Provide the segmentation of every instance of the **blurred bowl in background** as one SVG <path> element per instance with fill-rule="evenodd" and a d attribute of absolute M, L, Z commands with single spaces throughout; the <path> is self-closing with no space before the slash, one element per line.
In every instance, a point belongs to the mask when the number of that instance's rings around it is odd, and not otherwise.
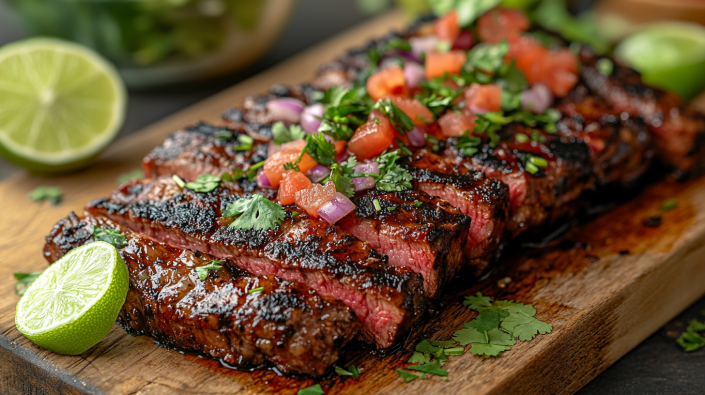
<path fill-rule="evenodd" d="M 63 38 L 91 47 L 112 61 L 129 88 L 147 88 L 208 79 L 241 69 L 262 57 L 272 45 L 288 21 L 296 1 L 289 0 L 35 0 L 6 0 L 28 34 Z"/>

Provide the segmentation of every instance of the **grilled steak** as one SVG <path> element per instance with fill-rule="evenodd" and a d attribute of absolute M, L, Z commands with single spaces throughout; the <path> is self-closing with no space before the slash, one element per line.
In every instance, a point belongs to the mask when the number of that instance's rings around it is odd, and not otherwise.
<path fill-rule="evenodd" d="M 129 270 L 130 286 L 126 302 L 119 314 L 118 321 L 130 334 L 145 334 L 168 346 L 200 351 L 231 364 L 257 366 L 270 361 L 281 371 L 321 375 L 337 360 L 340 350 L 355 334 L 359 327 L 353 312 L 341 302 L 319 295 L 305 285 L 268 276 L 254 277 L 226 269 L 210 270 L 205 280 L 199 280 L 195 267 L 207 264 L 214 257 L 160 243 L 105 220 L 88 217 L 80 219 L 73 213 L 57 223 L 48 237 L 44 254 L 51 263 L 73 248 L 93 241 L 94 226 L 117 229 L 127 238 L 127 244 L 117 247 Z"/>
<path fill-rule="evenodd" d="M 228 226 L 234 219 L 221 217 L 221 211 L 243 196 L 221 187 L 210 193 L 196 193 L 188 189 L 180 190 L 170 178 L 151 182 L 133 181 L 114 191 L 109 199 L 96 199 L 86 207 L 91 215 L 110 219 L 125 227 L 179 247 L 202 251 L 219 258 L 228 258 L 227 262 L 255 275 L 270 275 L 307 284 L 323 295 L 331 296 L 341 300 L 354 310 L 363 325 L 362 336 L 382 348 L 389 347 L 425 310 L 425 300 L 421 276 L 403 269 L 387 265 L 386 258 L 375 251 L 372 246 L 341 230 L 324 222 L 311 219 L 305 213 L 294 216 L 288 207 L 285 219 L 275 230 L 261 230 L 239 231 Z"/>
<path fill-rule="evenodd" d="M 600 96 L 617 111 L 631 117 L 638 117 L 642 119 L 653 134 L 657 154 L 659 159 L 666 164 L 675 168 L 684 174 L 701 174 L 705 169 L 705 117 L 687 105 L 675 95 L 644 86 L 638 72 L 616 64 L 612 75 L 601 74 L 597 67 L 598 57 L 585 47 L 581 52 L 581 60 L 583 64 L 581 75 L 587 87 Z"/>
<path fill-rule="evenodd" d="M 405 267 L 423 276 L 426 295 L 430 298 L 436 297 L 446 281 L 450 279 L 463 262 L 462 252 L 470 223 L 469 219 L 458 210 L 440 199 L 419 191 L 388 192 L 378 191 L 363 191 L 352 199 L 359 208 L 335 225 L 339 228 L 371 244 L 378 251 L 388 256 L 390 265 Z M 151 178 L 175 174 L 187 180 L 194 180 L 198 175 L 193 169 L 201 170 L 208 174 L 219 175 L 233 167 L 239 167 L 242 153 L 234 150 L 229 144 L 237 144 L 235 139 L 225 140 L 193 130 L 178 131 L 167 139 L 164 144 L 151 152 L 143 162 L 144 174 Z M 273 198 L 277 191 L 270 189 L 257 189 L 256 183 L 244 179 L 222 184 L 237 192 L 258 192 Z M 381 212 L 375 211 L 372 202 L 376 198 L 384 208 Z M 177 152 L 172 156 L 166 156 L 166 152 Z M 209 158 L 217 158 L 215 165 Z M 416 208 L 414 202 L 422 205 Z M 387 209 L 394 206 L 394 210 Z"/>

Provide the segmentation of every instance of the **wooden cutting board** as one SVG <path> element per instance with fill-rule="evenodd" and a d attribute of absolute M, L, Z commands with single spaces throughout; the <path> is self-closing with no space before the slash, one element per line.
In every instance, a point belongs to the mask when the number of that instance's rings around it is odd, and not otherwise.
<path fill-rule="evenodd" d="M 705 293 L 705 178 L 684 183 L 665 180 L 645 189 L 640 195 L 569 232 L 562 240 L 542 249 L 524 249 L 505 254 L 499 270 L 485 280 L 469 287 L 470 279 L 456 278 L 437 313 L 430 314 L 408 339 L 407 351 L 420 338 L 446 340 L 475 314 L 460 305 L 464 295 L 478 292 L 532 304 L 538 309 L 537 317 L 554 325 L 553 333 L 519 344 L 498 358 L 486 359 L 467 353 L 443 365 L 450 373 L 448 383 L 435 377 L 404 384 L 393 370 L 404 366 L 410 351 L 382 357 L 351 344 L 340 365 L 353 364 L 364 372 L 359 379 L 332 378 L 321 383 L 327 394 L 462 394 L 573 393 Z M 270 371 L 240 372 L 221 367 L 219 362 L 158 347 L 149 337 L 132 337 L 116 326 L 102 342 L 80 356 L 60 356 L 39 348 L 18 333 L 14 325 L 14 312 L 18 297 L 14 294 L 12 273 L 42 270 L 46 265 L 41 253 L 43 239 L 55 222 L 72 210 L 80 212 L 83 205 L 93 198 L 106 195 L 114 188 L 117 175 L 139 166 L 140 159 L 171 132 L 198 119 L 217 121 L 221 111 L 242 101 L 246 94 L 265 91 L 275 82 L 296 83 L 309 79 L 317 66 L 348 48 L 406 23 L 400 14 L 389 14 L 354 29 L 111 146 L 96 165 L 79 173 L 52 179 L 22 173 L 0 184 L 0 393 L 93 394 L 240 394 L 273 393 L 293 394 L 314 382 L 283 378 Z M 59 206 L 30 203 L 26 194 L 38 185 L 60 185 L 67 193 Z M 659 211 L 663 200 L 673 197 L 679 201 L 676 209 L 666 213 Z M 645 218 L 662 215 L 662 225 L 654 228 L 642 225 Z"/>

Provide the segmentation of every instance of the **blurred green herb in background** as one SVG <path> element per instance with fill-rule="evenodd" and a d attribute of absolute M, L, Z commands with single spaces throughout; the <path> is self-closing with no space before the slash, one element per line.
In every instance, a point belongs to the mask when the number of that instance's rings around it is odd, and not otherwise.
<path fill-rule="evenodd" d="M 24 0 L 7 0 L 30 34 L 58 37 L 74 41 L 95 49 L 120 65 L 150 65 L 169 58 L 196 58 L 218 50 L 226 39 L 234 21 L 236 28 L 247 31 L 254 30 L 261 19 L 266 1 L 237 0 Z"/>

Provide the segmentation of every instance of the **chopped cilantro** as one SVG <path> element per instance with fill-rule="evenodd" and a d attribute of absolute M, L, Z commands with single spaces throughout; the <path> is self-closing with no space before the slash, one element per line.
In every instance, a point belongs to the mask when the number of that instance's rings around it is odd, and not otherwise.
<path fill-rule="evenodd" d="M 336 152 L 334 144 L 326 140 L 324 133 L 318 133 L 314 134 L 306 134 L 306 144 L 296 163 L 298 164 L 306 152 L 318 163 L 325 166 L 330 166 L 336 163 Z"/>
<path fill-rule="evenodd" d="M 12 274 L 17 281 L 14 288 L 16 295 L 21 296 L 25 293 L 28 288 L 43 272 L 38 272 L 26 273 L 18 272 Z"/>
<path fill-rule="evenodd" d="M 400 369 L 396 369 L 395 372 L 407 383 L 419 378 L 419 376 L 405 371 Z"/>
<path fill-rule="evenodd" d="M 297 392 L 297 395 L 324 395 L 324 392 L 321 387 L 320 384 L 317 384 L 301 389 Z"/>
<path fill-rule="evenodd" d="M 502 0 L 445 0 L 441 1 L 430 1 L 428 2 L 435 15 L 441 16 L 454 9 L 458 15 L 458 23 L 460 27 L 467 27 L 478 18 L 485 13 L 500 4 Z"/>
<path fill-rule="evenodd" d="M 142 169 L 137 168 L 139 169 L 134 169 L 128 172 L 124 173 L 120 175 L 116 178 L 116 183 L 119 185 L 126 183 L 126 182 L 138 179 L 143 179 L 144 177 L 142 170 Z"/>
<path fill-rule="evenodd" d="M 257 170 L 265 165 L 265 161 L 261 161 L 249 167 L 245 174 L 250 181 L 254 180 L 254 179 L 257 175 Z"/>
<path fill-rule="evenodd" d="M 221 182 L 221 178 L 217 176 L 209 174 L 202 174 L 197 177 L 196 181 L 186 183 L 182 186 L 193 190 L 194 192 L 205 193 L 210 192 L 219 186 Z"/>
<path fill-rule="evenodd" d="M 400 191 L 413 188 L 411 182 L 413 179 L 407 170 L 403 169 L 395 163 L 399 158 L 399 150 L 395 150 L 390 152 L 380 155 L 377 160 L 379 164 L 379 174 L 376 183 L 377 189 L 388 191 Z"/>
<path fill-rule="evenodd" d="M 238 215 L 240 216 L 228 226 L 239 230 L 271 230 L 276 228 L 284 218 L 286 211 L 279 205 L 267 199 L 262 194 L 253 194 L 252 196 L 239 199 L 229 205 L 223 213 L 223 217 L 232 217 Z"/>
<path fill-rule="evenodd" d="M 60 187 L 46 186 L 41 186 L 36 188 L 30 192 L 29 197 L 32 201 L 37 202 L 41 202 L 45 200 L 49 200 L 52 205 L 57 205 L 61 200 L 63 196 L 63 191 Z"/>
<path fill-rule="evenodd" d="M 285 170 L 290 170 L 299 171 L 299 166 L 296 164 L 289 162 L 287 162 L 283 164 L 284 171 Z"/>
<path fill-rule="evenodd" d="M 418 208 L 419 207 L 423 204 L 421 201 L 415 200 L 414 202 L 414 206 Z"/>
<path fill-rule="evenodd" d="M 273 139 L 274 144 L 279 145 L 289 142 L 305 138 L 306 132 L 302 129 L 300 125 L 294 124 L 287 128 L 283 122 L 280 121 L 275 123 L 272 127 Z"/>
<path fill-rule="evenodd" d="M 477 70 L 488 73 L 496 73 L 504 64 L 504 60 L 509 48 L 508 42 L 504 40 L 496 44 L 484 43 L 480 43 L 474 46 L 469 53 L 467 60 L 464 66 L 467 70 Z"/>
<path fill-rule="evenodd" d="M 683 349 L 686 352 L 692 352 L 705 347 L 705 338 L 697 332 L 705 332 L 705 323 L 700 322 L 696 320 L 692 320 L 686 330 L 676 341 Z"/>
<path fill-rule="evenodd" d="M 359 378 L 359 372 L 355 366 L 354 365 L 350 365 L 347 369 L 341 368 L 337 366 L 335 366 L 335 372 L 340 376 L 351 376 L 357 378 Z"/>
<path fill-rule="evenodd" d="M 353 197 L 355 192 L 350 176 L 344 171 L 344 167 L 339 165 L 336 163 L 331 166 L 331 173 L 327 178 L 322 181 L 330 181 L 334 182 L 337 191 L 343 194 L 348 197 Z"/>
<path fill-rule="evenodd" d="M 263 291 L 264 289 L 264 287 L 257 287 L 259 288 L 254 288 L 248 291 L 249 294 L 251 294 Z"/>
<path fill-rule="evenodd" d="M 413 120 L 389 99 L 381 99 L 374 105 L 372 109 L 378 109 L 387 116 L 390 122 L 397 132 L 403 135 L 414 128 Z"/>
<path fill-rule="evenodd" d="M 517 94 L 527 89 L 529 85 L 524 74 L 516 65 L 515 61 L 513 59 L 511 62 L 503 64 L 498 73 L 498 79 L 496 83 L 504 90 L 503 94 L 509 92 Z"/>
<path fill-rule="evenodd" d="M 218 260 L 211 260 L 205 265 L 199 266 L 195 268 L 197 274 L 200 280 L 205 280 L 208 276 L 209 272 L 212 270 L 218 270 L 222 268 L 222 261 Z"/>
<path fill-rule="evenodd" d="M 676 208 L 678 204 L 678 201 L 674 198 L 670 198 L 665 201 L 664 202 L 661 207 L 661 210 L 666 212 L 672 210 Z"/>
<path fill-rule="evenodd" d="M 449 372 L 441 368 L 439 359 L 425 364 L 408 366 L 407 369 L 412 370 L 418 371 L 439 376 L 447 376 Z"/>
<path fill-rule="evenodd" d="M 349 140 L 356 129 L 367 121 L 368 115 L 374 103 L 368 96 L 364 87 L 359 87 L 350 89 L 340 86 L 334 86 L 324 93 L 321 103 L 326 104 L 326 110 L 322 118 L 322 122 L 319 131 L 328 134 L 336 140 Z"/>
<path fill-rule="evenodd" d="M 116 247 L 120 247 L 126 245 L 127 241 L 126 237 L 117 230 L 113 228 L 107 227 L 103 229 L 97 226 L 94 226 L 93 231 L 93 240 L 106 242 Z"/>
<path fill-rule="evenodd" d="M 236 151 L 248 151 L 252 149 L 254 143 L 254 139 L 252 137 L 242 134 L 238 135 L 237 139 L 239 143 L 239 145 L 233 148 Z"/>

